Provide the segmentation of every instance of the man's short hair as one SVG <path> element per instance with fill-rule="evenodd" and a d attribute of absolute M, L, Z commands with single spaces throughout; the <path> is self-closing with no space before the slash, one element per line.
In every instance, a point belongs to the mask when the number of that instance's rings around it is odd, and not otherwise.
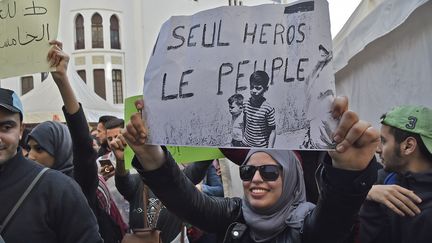
<path fill-rule="evenodd" d="M 98 123 L 102 123 L 106 128 L 106 123 L 111 120 L 115 119 L 119 119 L 117 117 L 109 115 L 103 115 L 105 116 L 101 116 L 99 119 Z"/>
<path fill-rule="evenodd" d="M 230 97 L 229 97 L 228 101 L 229 105 L 232 105 L 235 101 L 235 104 L 239 106 L 242 105 L 243 105 L 243 101 L 244 99 L 243 95 L 239 94 L 235 94 Z"/>
<path fill-rule="evenodd" d="M 396 143 L 399 144 L 406 140 L 409 136 L 415 139 L 420 152 L 426 159 L 432 162 L 432 153 L 430 153 L 420 136 L 419 134 L 408 132 L 395 127 L 389 126 L 389 133 L 393 135 Z"/>
<path fill-rule="evenodd" d="M 117 119 L 112 119 L 106 122 L 105 124 L 105 128 L 108 129 L 120 128 L 124 128 L 124 121 L 123 119 L 115 118 Z"/>
<path fill-rule="evenodd" d="M 409 137 L 412 137 L 416 139 L 419 149 L 422 155 L 426 157 L 428 160 L 432 161 L 432 124 L 430 123 L 432 120 L 432 110 L 426 107 L 420 106 L 400 106 L 394 108 L 382 116 L 381 117 L 381 123 L 390 127 L 390 133 L 395 137 L 395 141 L 399 144 Z"/>
<path fill-rule="evenodd" d="M 264 88 L 268 88 L 269 81 L 269 77 L 267 73 L 264 71 L 259 70 L 254 72 L 250 75 L 250 84 L 262 85 Z"/>

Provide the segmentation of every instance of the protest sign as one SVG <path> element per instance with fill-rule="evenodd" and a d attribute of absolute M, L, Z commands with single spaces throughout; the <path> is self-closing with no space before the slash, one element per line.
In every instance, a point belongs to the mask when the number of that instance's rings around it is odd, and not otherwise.
<path fill-rule="evenodd" d="M 57 38 L 60 0 L 35 0 L 31 1 L 23 0 L 2 0 L 0 3 L 0 78 L 4 78 L 47 71 L 52 71 L 46 58 L 48 52 L 50 48 L 49 41 Z"/>
<path fill-rule="evenodd" d="M 196 162 L 206 160 L 210 160 L 225 157 L 218 148 L 194 147 L 168 146 L 166 146 L 177 163 L 185 163 Z M 125 99 L 125 125 L 130 120 L 130 116 L 137 111 L 134 104 L 138 99 L 142 99 L 142 95 L 135 96 L 129 97 Z M 134 154 L 131 148 L 127 146 L 124 153 L 126 170 L 132 168 L 131 164 Z"/>
<path fill-rule="evenodd" d="M 173 16 L 162 26 L 146 71 L 144 81 L 145 110 L 149 129 L 149 142 L 153 144 L 230 147 L 271 147 L 285 149 L 328 149 L 334 146 L 330 133 L 337 123 L 329 115 L 331 103 L 335 92 L 332 65 L 332 47 L 328 6 L 327 1 L 299 1 L 288 5 L 270 4 L 251 7 L 246 6 L 224 7 L 203 11 L 191 16 Z M 255 72 L 254 83 L 250 84 L 250 75 Z M 257 80 L 265 81 L 268 76 L 268 83 L 256 84 Z"/>

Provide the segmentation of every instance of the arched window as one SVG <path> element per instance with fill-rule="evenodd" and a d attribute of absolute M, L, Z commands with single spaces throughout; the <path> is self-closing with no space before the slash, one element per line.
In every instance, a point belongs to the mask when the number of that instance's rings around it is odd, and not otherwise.
<path fill-rule="evenodd" d="M 122 48 L 120 46 L 119 27 L 119 23 L 118 19 L 114 14 L 110 19 L 110 33 L 111 45 L 111 49 L 118 49 Z"/>
<path fill-rule="evenodd" d="M 84 31 L 84 20 L 82 15 L 80 14 L 78 14 L 75 20 L 75 34 L 76 38 L 75 43 L 75 48 L 76 50 L 85 48 Z"/>
<path fill-rule="evenodd" d="M 103 42 L 103 23 L 101 15 L 97 13 L 95 13 L 92 17 L 91 21 L 92 23 L 92 48 L 103 48 L 104 43 Z"/>

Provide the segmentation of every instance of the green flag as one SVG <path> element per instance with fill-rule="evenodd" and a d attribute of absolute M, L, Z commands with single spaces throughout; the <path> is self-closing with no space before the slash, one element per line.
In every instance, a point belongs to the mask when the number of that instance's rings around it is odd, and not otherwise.
<path fill-rule="evenodd" d="M 167 146 L 167 148 L 170 152 L 177 163 L 188 163 L 206 160 L 216 159 L 225 157 L 222 153 L 218 148 L 198 147 L 172 146 Z M 133 113 L 138 112 L 135 106 L 135 101 L 142 99 L 142 95 L 137 95 L 125 99 L 125 114 L 124 116 L 126 125 L 130 119 L 130 117 Z M 124 153 L 126 170 L 132 168 L 131 164 L 134 154 L 131 148 L 127 146 Z"/>

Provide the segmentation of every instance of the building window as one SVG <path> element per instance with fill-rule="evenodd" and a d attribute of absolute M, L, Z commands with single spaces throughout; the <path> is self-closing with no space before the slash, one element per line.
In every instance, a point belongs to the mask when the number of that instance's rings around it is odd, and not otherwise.
<path fill-rule="evenodd" d="M 48 77 L 48 72 L 41 72 L 41 82 L 45 81 Z"/>
<path fill-rule="evenodd" d="M 95 13 L 92 17 L 91 21 L 92 23 L 92 48 L 102 48 L 104 47 L 103 38 L 103 31 L 102 16 L 97 13 Z"/>
<path fill-rule="evenodd" d="M 21 77 L 21 95 L 23 95 L 27 93 L 33 89 L 34 87 L 34 83 L 33 76 L 23 76 L 25 77 Z"/>
<path fill-rule="evenodd" d="M 106 96 L 105 81 L 105 74 L 104 69 L 94 69 L 93 73 L 94 77 L 94 89 L 95 93 L 99 95 L 102 98 L 106 100 Z"/>
<path fill-rule="evenodd" d="M 84 70 L 77 70 L 78 75 L 80 76 L 84 83 L 86 83 L 86 71 Z"/>
<path fill-rule="evenodd" d="M 113 91 L 113 103 L 116 104 L 122 104 L 123 102 L 122 80 L 122 71 L 117 69 L 113 69 L 112 72 Z"/>
<path fill-rule="evenodd" d="M 82 15 L 80 14 L 76 17 L 75 24 L 75 34 L 76 38 L 75 43 L 75 48 L 76 50 L 85 48 L 84 31 L 84 20 Z"/>
<path fill-rule="evenodd" d="M 243 4 L 244 3 L 240 0 L 236 1 L 238 0 L 228 0 L 228 5 L 231 6 L 238 6 L 236 5 L 242 6 Z"/>
<path fill-rule="evenodd" d="M 118 19 L 114 14 L 110 19 L 110 33 L 111 45 L 111 49 L 118 49 L 122 48 L 120 46 L 119 27 L 119 23 Z"/>

